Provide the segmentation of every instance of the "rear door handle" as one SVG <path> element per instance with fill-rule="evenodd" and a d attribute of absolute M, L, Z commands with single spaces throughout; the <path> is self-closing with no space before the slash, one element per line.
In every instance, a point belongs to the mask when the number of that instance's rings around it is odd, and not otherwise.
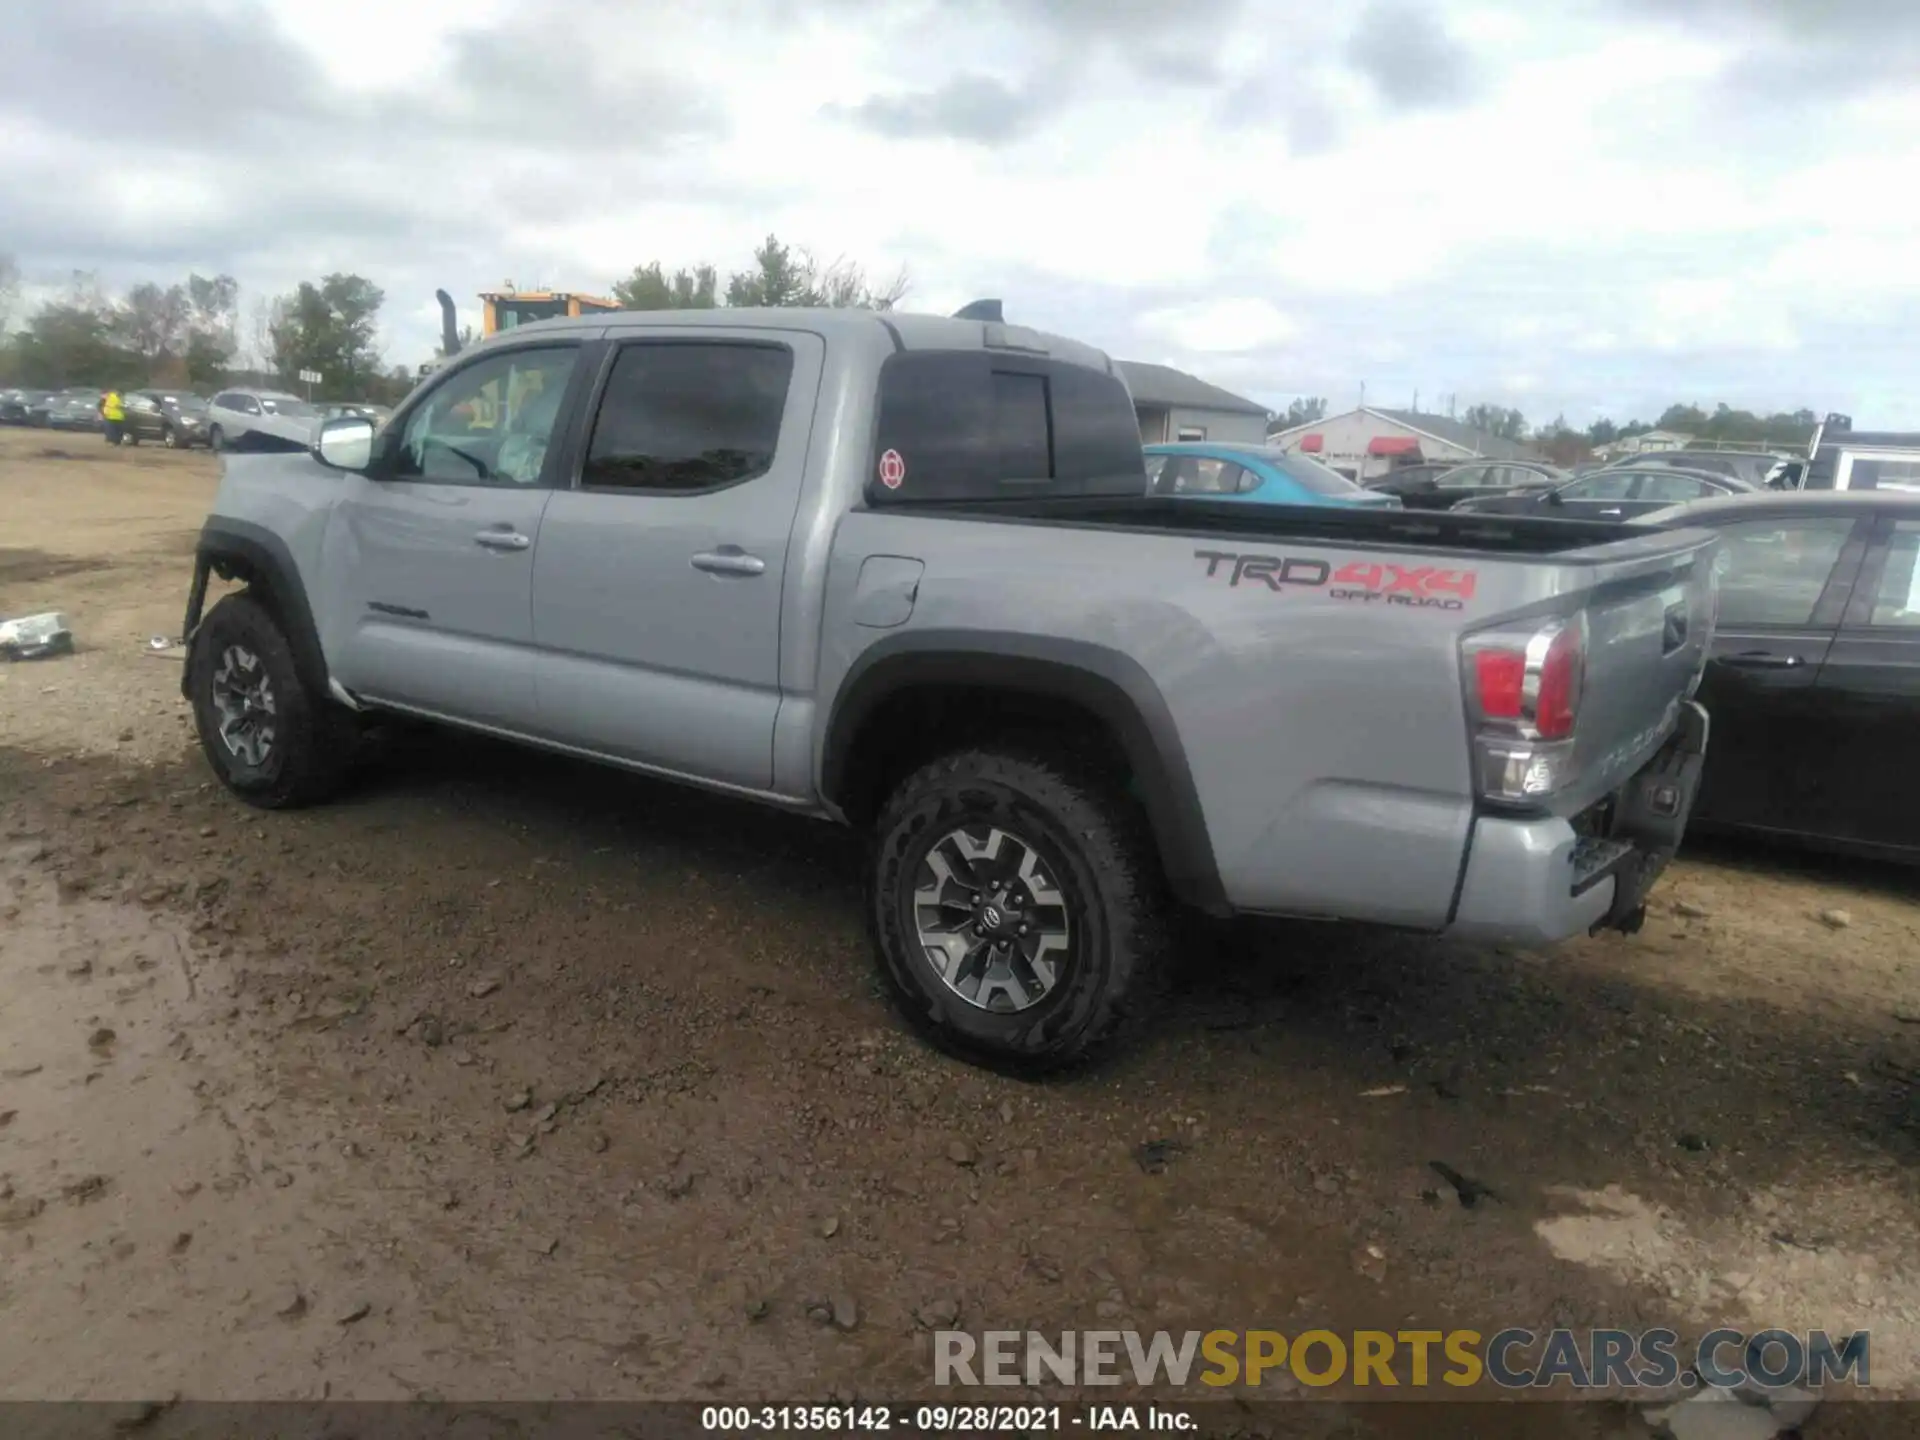
<path fill-rule="evenodd" d="M 718 575 L 757 576 L 766 572 L 766 562 L 759 557 L 747 554 L 735 545 L 720 546 L 716 551 L 694 554 L 690 562 L 694 569 Z"/>
<path fill-rule="evenodd" d="M 1731 654 L 1718 657 L 1725 664 L 1741 668 L 1770 669 L 1790 669 L 1802 666 L 1806 661 L 1799 655 L 1783 655 L 1765 651 L 1750 651 Z"/>
<path fill-rule="evenodd" d="M 532 542 L 529 536 L 510 530 L 495 529 L 478 532 L 475 536 L 475 543 L 487 548 L 505 551 L 523 551 L 529 548 Z"/>

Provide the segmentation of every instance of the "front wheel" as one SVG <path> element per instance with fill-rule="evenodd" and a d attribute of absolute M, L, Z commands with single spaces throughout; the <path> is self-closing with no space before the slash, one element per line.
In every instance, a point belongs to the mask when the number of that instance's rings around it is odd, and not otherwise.
<path fill-rule="evenodd" d="M 162 430 L 160 439 L 164 448 L 181 448 L 177 432 L 172 426 L 166 426 Z"/>
<path fill-rule="evenodd" d="M 228 448 L 224 431 L 217 425 L 210 429 L 208 440 L 209 448 L 216 452 L 223 452 Z"/>
<path fill-rule="evenodd" d="M 1145 1020 L 1161 969 L 1163 911 L 1157 865 L 1143 817 L 1117 782 L 1051 756 L 980 749 L 945 756 L 908 777 L 890 797 L 878 822 L 869 874 L 869 915 L 883 981 L 905 1018 L 934 1044 L 972 1061 L 1015 1072 L 1038 1073 L 1086 1062 Z"/>
<path fill-rule="evenodd" d="M 327 798 L 341 783 L 351 762 L 353 736 L 349 725 L 326 695 L 313 693 L 302 681 L 291 647 L 273 615 L 248 592 L 222 598 L 206 615 L 191 642 L 188 686 L 201 748 L 224 786 L 251 805 L 271 809 L 297 807 Z"/>

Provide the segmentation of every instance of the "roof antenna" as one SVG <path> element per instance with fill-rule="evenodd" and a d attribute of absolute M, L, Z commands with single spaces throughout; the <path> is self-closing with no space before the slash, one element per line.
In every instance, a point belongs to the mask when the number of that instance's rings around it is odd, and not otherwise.
<path fill-rule="evenodd" d="M 1001 300 L 995 299 L 983 299 L 974 301 L 955 312 L 952 318 L 993 323 L 1004 323 Z"/>

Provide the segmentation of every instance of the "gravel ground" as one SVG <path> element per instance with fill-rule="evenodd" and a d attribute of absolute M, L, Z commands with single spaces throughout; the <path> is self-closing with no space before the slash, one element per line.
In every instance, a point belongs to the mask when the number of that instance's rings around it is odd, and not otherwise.
<path fill-rule="evenodd" d="M 1034 1086 L 967 1069 L 915 1044 L 877 998 L 858 910 L 854 839 L 827 827 L 491 744 L 430 734 L 399 740 L 345 800 L 310 813 L 258 815 L 220 793 L 193 745 L 175 660 L 143 653 L 148 635 L 177 632 L 195 531 L 215 484 L 210 458 L 0 430 L 0 616 L 66 610 L 79 652 L 0 670 L 0 1398 L 783 1398 L 924 1393 L 933 1328 L 1545 1328 L 1555 1325 L 1873 1329 L 1876 1385 L 1919 1396 L 1920 909 L 1911 873 L 1732 848 L 1688 856 L 1662 885 L 1645 931 L 1532 954 L 1326 926 L 1188 926 L 1176 1002 L 1147 1043 L 1094 1073 Z M 1560 1411 L 1551 1434 L 1646 1434 L 1627 1411 Z M 1348 1434 L 1430 1434 L 1428 1423 L 1355 1404 Z M 1829 1405 L 1805 1434 L 1865 1433 Z"/>

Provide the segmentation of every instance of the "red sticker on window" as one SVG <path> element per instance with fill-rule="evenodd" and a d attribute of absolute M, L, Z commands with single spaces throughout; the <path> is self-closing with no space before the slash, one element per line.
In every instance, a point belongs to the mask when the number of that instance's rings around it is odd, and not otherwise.
<path fill-rule="evenodd" d="M 898 489 L 904 481 L 906 473 L 905 461 L 898 451 L 889 449 L 881 456 L 878 467 L 880 480 L 888 489 Z"/>

